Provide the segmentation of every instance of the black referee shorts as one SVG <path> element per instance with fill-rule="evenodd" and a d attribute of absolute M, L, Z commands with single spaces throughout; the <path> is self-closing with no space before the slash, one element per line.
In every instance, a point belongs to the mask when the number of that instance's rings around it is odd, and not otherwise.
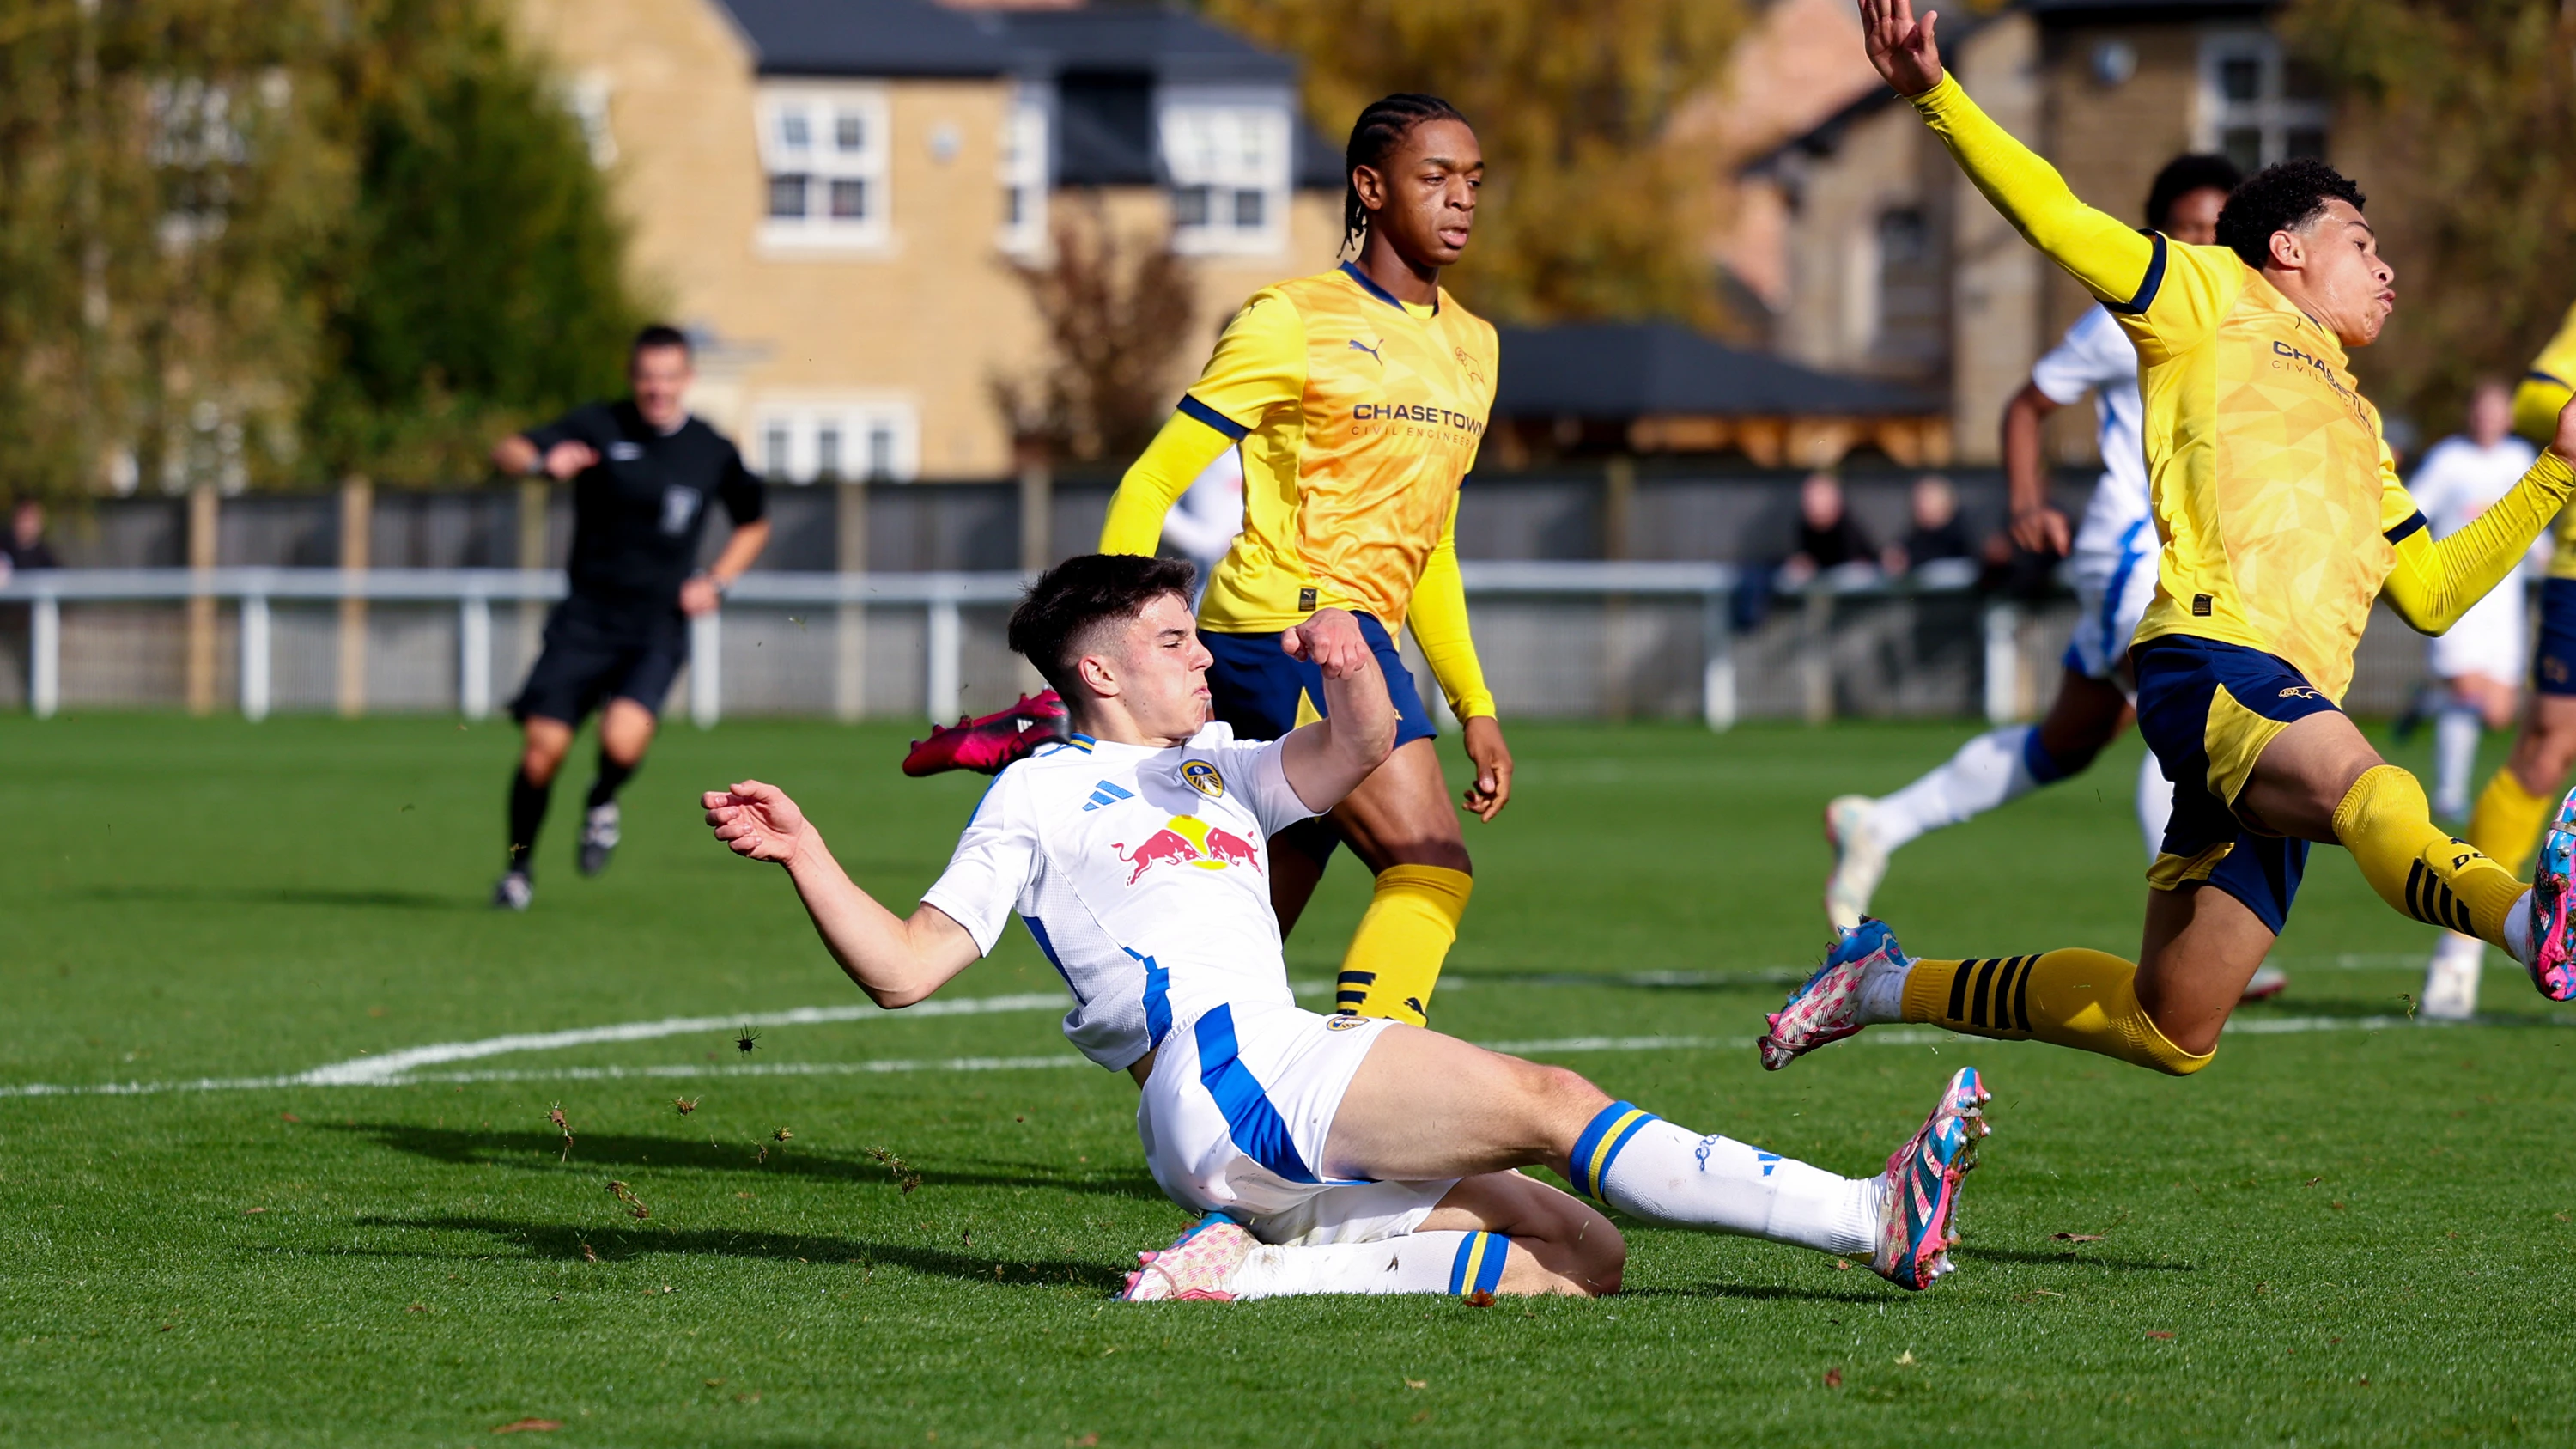
<path fill-rule="evenodd" d="M 576 596 L 559 603 L 549 614 L 540 655 L 511 706 L 513 717 L 523 723 L 532 716 L 556 719 L 577 726 L 609 698 L 630 699 L 658 716 L 678 672 L 689 656 L 685 620 L 676 610 L 616 608 Z"/>

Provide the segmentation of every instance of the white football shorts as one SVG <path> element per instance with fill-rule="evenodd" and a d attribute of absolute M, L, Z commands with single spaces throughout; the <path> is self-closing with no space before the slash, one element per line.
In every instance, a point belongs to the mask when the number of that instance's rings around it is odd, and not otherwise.
<path fill-rule="evenodd" d="M 2069 571 L 2079 604 L 2079 616 L 2064 659 L 2065 668 L 2094 679 L 2111 680 L 2133 695 L 2125 660 L 2141 620 L 2155 593 L 2160 542 L 2150 520 L 2140 519 L 2133 522 L 2110 549 L 2079 548 L 2069 558 Z"/>
<path fill-rule="evenodd" d="M 1388 1020 L 1324 1015 L 1292 1006 L 1220 1004 L 1177 1024 L 1165 1035 L 1139 1101 L 1138 1128 L 1151 1174 L 1172 1200 L 1194 1213 L 1223 1212 L 1238 1218 L 1265 1244 L 1298 1245 L 1372 1242 L 1412 1232 L 1458 1181 L 1384 1182 L 1331 1178 L 1323 1155 L 1332 1122 L 1351 1079 Z"/>
<path fill-rule="evenodd" d="M 2467 610 L 2448 632 L 2428 640 L 2428 668 L 2436 678 L 2449 679 L 2467 675 L 2479 675 L 2520 686 L 2526 679 L 2530 666 L 2528 635 L 2528 593 L 2520 575 L 2509 578 Z"/>

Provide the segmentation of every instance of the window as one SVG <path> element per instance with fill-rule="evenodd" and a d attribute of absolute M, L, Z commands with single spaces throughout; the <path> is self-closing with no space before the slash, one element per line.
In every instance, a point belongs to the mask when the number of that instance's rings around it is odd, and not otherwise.
<path fill-rule="evenodd" d="M 1875 335 L 1872 346 L 1876 364 L 1885 371 L 1910 374 L 1937 367 L 1944 357 L 1944 276 L 1939 248 L 1925 213 L 1920 208 L 1902 207 L 1883 212 L 1877 222 Z"/>
<path fill-rule="evenodd" d="M 1284 101 L 1265 104 L 1168 104 L 1161 110 L 1160 129 L 1164 165 L 1169 179 L 1175 249 L 1187 253 L 1276 253 L 1285 246 L 1284 224 L 1291 174 L 1289 111 Z"/>
<path fill-rule="evenodd" d="M 889 239 L 890 200 L 887 182 L 889 124 L 883 91 L 865 86 L 800 86 L 765 88 L 760 101 L 760 146 L 767 179 L 762 241 L 767 245 L 800 248 L 874 248 Z"/>
<path fill-rule="evenodd" d="M 572 80 L 563 90 L 562 101 L 581 129 L 590 156 L 596 168 L 605 169 L 617 161 L 618 151 L 611 124 L 610 107 L 612 84 L 607 73 L 589 70 Z"/>
<path fill-rule="evenodd" d="M 1037 105 L 1024 102 L 1014 106 L 1006 124 L 999 179 L 1003 190 L 1003 221 L 997 244 L 1005 253 L 1025 259 L 1041 254 L 1047 242 L 1047 192 L 1049 169 L 1049 137 L 1046 111 Z"/>
<path fill-rule="evenodd" d="M 848 480 L 909 482 L 918 472 L 918 424 L 912 403 L 899 399 L 827 399 L 771 401 L 759 410 L 763 475 L 772 481 L 797 484 Z"/>
<path fill-rule="evenodd" d="M 2293 157 L 2324 157 L 2332 106 L 2321 77 L 2312 66 L 2287 57 L 2278 38 L 2263 31 L 2229 30 L 2205 34 L 2201 47 L 2197 146 L 2224 154 L 2246 172 Z"/>

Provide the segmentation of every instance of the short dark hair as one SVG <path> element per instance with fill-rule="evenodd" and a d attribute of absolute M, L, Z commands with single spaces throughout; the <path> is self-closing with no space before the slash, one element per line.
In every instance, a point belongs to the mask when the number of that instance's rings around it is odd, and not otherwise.
<path fill-rule="evenodd" d="M 2243 172 L 2225 156 L 2202 153 L 2186 153 L 2168 162 L 2155 177 L 2146 202 L 2144 226 L 2151 231 L 2167 231 L 2171 212 L 2180 199 L 2198 190 L 2212 189 L 2231 194 L 2243 181 Z"/>
<path fill-rule="evenodd" d="M 1363 205 L 1351 173 L 1361 166 L 1381 168 L 1395 149 L 1414 128 L 1430 120 L 1449 119 L 1466 123 L 1462 114 L 1446 100 L 1425 93 L 1393 93 L 1372 103 L 1360 113 L 1347 141 L 1345 159 L 1345 234 L 1341 249 L 1350 251 L 1365 238 L 1370 224 L 1369 213 Z"/>
<path fill-rule="evenodd" d="M 2257 172 L 2233 189 L 2217 223 L 2217 242 L 2235 252 L 2248 265 L 2259 270 L 2268 262 L 2270 238 L 2277 232 L 2298 230 L 2321 216 L 2330 200 L 2341 199 L 2360 211 L 2366 199 L 2356 184 L 2319 159 L 2302 157 L 2279 162 Z"/>
<path fill-rule="evenodd" d="M 1028 660 L 1070 705 L 1079 708 L 1083 700 L 1074 665 L 1095 642 L 1100 626 L 1133 620 L 1156 598 L 1169 594 L 1189 599 L 1196 577 L 1194 566 L 1183 560 L 1129 555 L 1090 554 L 1073 557 L 1046 571 L 1027 588 L 1007 623 L 1008 647 Z"/>
<path fill-rule="evenodd" d="M 655 322 L 640 328 L 630 348 L 630 356 L 648 350 L 674 347 L 693 354 L 693 347 L 686 333 L 680 329 L 667 323 Z"/>

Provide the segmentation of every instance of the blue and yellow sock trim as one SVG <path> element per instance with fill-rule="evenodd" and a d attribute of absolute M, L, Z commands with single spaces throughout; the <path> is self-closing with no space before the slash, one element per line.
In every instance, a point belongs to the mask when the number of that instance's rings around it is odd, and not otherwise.
<path fill-rule="evenodd" d="M 1510 1239 L 1500 1234 L 1478 1231 L 1469 1233 L 1458 1249 L 1453 1265 L 1448 1291 L 1452 1296 L 1491 1295 L 1496 1291 L 1504 1270 L 1510 1247 Z"/>
<path fill-rule="evenodd" d="M 1646 1125 L 1661 1119 L 1628 1102 L 1618 1101 L 1601 1110 L 1579 1136 L 1569 1159 L 1573 1183 L 1579 1193 L 1596 1201 L 1605 1201 L 1601 1186 L 1614 1159 L 1632 1137 Z"/>

